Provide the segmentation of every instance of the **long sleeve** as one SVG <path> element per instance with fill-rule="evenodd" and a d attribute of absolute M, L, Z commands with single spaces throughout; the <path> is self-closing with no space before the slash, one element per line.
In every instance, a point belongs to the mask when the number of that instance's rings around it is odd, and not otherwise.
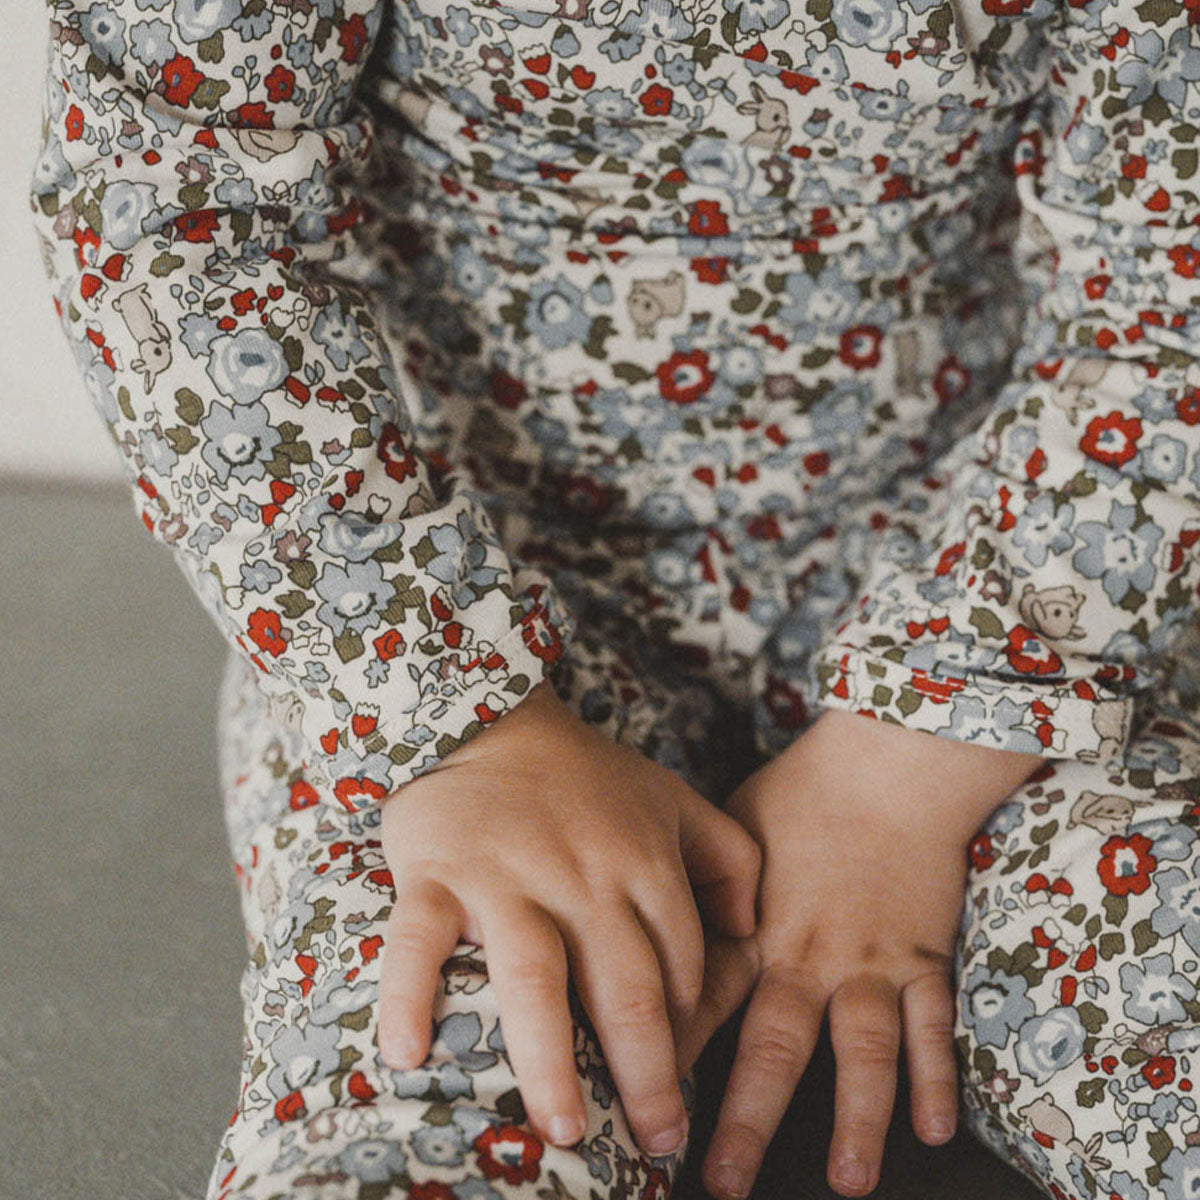
<path fill-rule="evenodd" d="M 1169 0 L 1079 6 L 1063 1 L 1048 30 L 1053 51 L 1049 75 L 1032 108 L 1013 162 L 1022 223 L 1016 258 L 1032 299 L 1011 373 L 983 421 L 904 495 L 855 603 L 814 659 L 812 681 L 821 704 L 859 711 L 943 735 L 1029 753 L 1107 760 L 1125 746 L 1135 697 L 1160 679 L 1173 644 L 1197 615 L 1197 556 L 1200 546 L 1200 209 L 1195 112 L 1200 100 L 1200 29 L 1195 8 Z"/>
<path fill-rule="evenodd" d="M 371 153 L 372 124 L 355 109 L 356 88 L 387 9 L 384 0 L 324 0 L 284 5 L 256 0 L 50 0 L 51 35 L 43 145 L 31 188 L 59 313 L 89 390 L 123 453 L 143 523 L 174 555 L 225 634 L 249 658 L 281 718 L 302 730 L 309 749 L 305 770 L 352 812 L 384 797 L 519 702 L 561 656 L 571 624 L 544 577 L 508 559 L 477 496 L 439 453 L 423 453 L 369 297 L 337 268 L 350 257 L 365 210 L 356 186 Z"/>

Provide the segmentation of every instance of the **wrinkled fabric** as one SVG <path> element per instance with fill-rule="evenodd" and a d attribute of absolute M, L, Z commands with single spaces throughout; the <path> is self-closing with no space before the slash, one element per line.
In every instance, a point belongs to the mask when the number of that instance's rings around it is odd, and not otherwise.
<path fill-rule="evenodd" d="M 1197 317 L 1200 12 L 1189 0 L 517 0 L 49 0 L 51 51 L 33 205 L 60 316 L 93 402 L 113 430 L 145 528 L 173 552 L 234 649 L 222 732 L 232 848 L 248 892 L 247 1063 L 212 1194 L 387 1195 L 490 1200 L 489 1189 L 658 1196 L 676 1167 L 637 1156 L 585 1021 L 580 1023 L 580 1076 L 592 1081 L 588 1151 L 543 1148 L 527 1127 L 503 1053 L 484 956 L 466 946 L 447 969 L 435 1058 L 410 1079 L 384 1071 L 374 1051 L 373 975 L 391 882 L 373 839 L 379 801 L 550 681 L 580 715 L 722 799 L 754 762 L 782 750 L 828 705 L 1047 760 L 975 843 L 959 973 L 961 1059 L 973 1126 L 1055 1196 L 1194 1196 L 1200 1136 L 1189 1076 L 1195 1006 L 1196 611 L 1200 429 Z"/>

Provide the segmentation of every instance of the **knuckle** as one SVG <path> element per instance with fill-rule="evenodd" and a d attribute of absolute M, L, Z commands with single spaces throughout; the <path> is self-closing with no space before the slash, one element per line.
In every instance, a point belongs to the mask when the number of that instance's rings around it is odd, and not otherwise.
<path fill-rule="evenodd" d="M 565 972 L 550 962 L 538 959 L 523 959 L 509 964 L 507 973 L 512 989 L 531 1001 L 556 1000 L 565 989 L 566 983 Z"/>
<path fill-rule="evenodd" d="M 387 930 L 385 941 L 385 949 L 393 958 L 397 956 L 416 957 L 432 953 L 432 946 L 429 931 L 421 925 L 403 922 Z"/>
<path fill-rule="evenodd" d="M 756 1031 L 746 1048 L 746 1053 L 750 1066 L 758 1073 L 774 1075 L 793 1073 L 801 1066 L 801 1051 L 792 1033 L 780 1026 L 769 1026 Z"/>
<path fill-rule="evenodd" d="M 899 1050 L 899 1036 L 891 1029 L 863 1028 L 854 1031 L 847 1048 L 861 1061 L 872 1066 L 888 1066 L 895 1063 Z"/>
<path fill-rule="evenodd" d="M 614 1025 L 622 1029 L 636 1029 L 643 1028 L 665 1018 L 666 1014 L 664 996 L 660 990 L 644 984 L 633 984 L 621 989 L 619 993 L 620 999 L 612 1005 L 611 1018 Z"/>

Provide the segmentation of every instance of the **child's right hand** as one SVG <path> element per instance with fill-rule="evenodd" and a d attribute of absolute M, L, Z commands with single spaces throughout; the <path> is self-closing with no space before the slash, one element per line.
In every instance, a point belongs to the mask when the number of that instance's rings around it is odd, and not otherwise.
<path fill-rule="evenodd" d="M 673 773 L 584 724 L 542 683 L 520 705 L 385 800 L 382 811 L 383 851 L 396 882 L 396 900 L 386 929 L 380 989 L 379 1043 L 383 1062 L 396 1069 L 416 1068 L 429 1052 L 432 1010 L 443 963 L 463 938 L 486 947 L 489 977 L 496 990 L 505 1044 L 532 1125 L 553 1143 L 574 1145 L 585 1131 L 585 1111 L 575 1065 L 573 1026 L 567 999 L 568 970 L 599 1037 L 637 1144 L 652 1155 L 669 1154 L 683 1142 L 687 1128 L 674 1040 L 682 1034 L 699 1001 L 704 968 L 703 933 L 691 887 L 712 924 L 735 938 L 753 934 L 760 855 L 753 838 Z"/>

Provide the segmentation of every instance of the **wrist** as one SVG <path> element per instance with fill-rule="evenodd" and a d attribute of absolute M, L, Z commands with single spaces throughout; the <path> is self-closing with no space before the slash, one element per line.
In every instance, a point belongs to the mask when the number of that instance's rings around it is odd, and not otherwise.
<path fill-rule="evenodd" d="M 1040 756 L 1020 754 L 975 745 L 838 710 L 826 710 L 793 747 L 805 760 L 797 765 L 812 783 L 814 772 L 862 818 L 904 825 L 944 844 L 966 845 L 988 815 L 1003 802 L 1044 762 Z"/>

